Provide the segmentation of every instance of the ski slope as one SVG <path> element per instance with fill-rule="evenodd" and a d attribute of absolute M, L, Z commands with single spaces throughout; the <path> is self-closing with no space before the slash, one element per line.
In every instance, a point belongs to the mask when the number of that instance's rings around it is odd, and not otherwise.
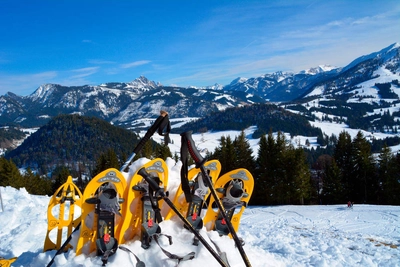
<path fill-rule="evenodd" d="M 390 266 L 400 266 L 400 206 L 355 205 L 349 210 L 344 202 L 343 205 L 248 207 L 243 214 L 238 234 L 246 242 L 244 249 L 253 267 L 278 266 Z M 42 252 L 47 226 L 47 207 L 50 197 L 29 195 L 24 188 L 19 190 L 9 187 L 0 187 L 4 209 L 0 211 L 0 256 L 5 258 L 18 257 L 12 266 L 46 266 L 56 251 Z M 172 236 L 174 244 L 170 245 L 165 237 L 160 239 L 163 248 L 181 256 L 193 251 L 197 254 L 194 259 L 179 263 L 180 267 L 220 266 L 202 244 L 196 247 L 192 245 L 193 234 L 183 228 L 183 224 L 178 220 L 168 220 L 160 224 L 163 233 Z M 139 241 L 130 241 L 124 245 L 132 250 L 148 267 L 168 267 L 177 266 L 177 261 L 166 257 L 154 241 L 148 250 L 142 249 Z M 240 267 L 245 266 L 232 240 L 227 237 L 219 237 L 215 231 L 208 232 L 203 229 L 201 233 L 206 240 L 212 239 L 227 255 L 231 267 Z M 82 255 L 76 256 L 73 250 L 58 256 L 52 266 L 84 267 L 102 266 L 101 259 L 93 254 L 88 256 Z M 166 162 L 169 169 L 169 184 L 170 198 L 172 198 L 180 181 L 179 172 L 182 164 L 169 158 Z M 119 249 L 109 260 L 108 267 L 135 266 L 137 262 L 132 255 Z M 140 159 L 131 165 L 130 173 L 134 171 L 148 160 Z M 125 177 L 129 178 L 129 173 L 123 173 Z M 74 237 L 72 243 L 77 242 Z"/>

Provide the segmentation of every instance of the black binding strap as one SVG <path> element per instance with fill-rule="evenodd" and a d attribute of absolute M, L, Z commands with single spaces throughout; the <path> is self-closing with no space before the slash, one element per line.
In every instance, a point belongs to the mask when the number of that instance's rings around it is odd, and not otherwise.
<path fill-rule="evenodd" d="M 153 236 L 155 241 L 156 242 L 165 255 L 171 259 L 179 260 L 178 261 L 178 265 L 181 261 L 192 260 L 195 256 L 195 252 L 191 252 L 184 256 L 179 256 L 175 254 L 169 252 L 162 248 L 160 244 L 159 243 L 158 239 L 160 235 L 166 236 L 169 240 L 169 243 L 171 246 L 172 242 L 172 237 L 164 234 L 157 234 Z"/>
<path fill-rule="evenodd" d="M 139 257 L 129 249 L 127 247 L 123 246 L 119 246 L 120 249 L 124 251 L 132 254 L 135 258 L 137 262 L 136 265 L 136 267 L 145 267 L 145 263 L 139 259 Z"/>

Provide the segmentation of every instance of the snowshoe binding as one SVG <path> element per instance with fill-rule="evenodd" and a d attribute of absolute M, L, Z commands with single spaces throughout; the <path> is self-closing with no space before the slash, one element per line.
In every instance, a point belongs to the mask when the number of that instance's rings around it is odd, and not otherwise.
<path fill-rule="evenodd" d="M 142 246 L 148 247 L 149 241 L 146 235 L 146 233 L 150 236 L 155 233 L 161 232 L 159 231 L 157 221 L 161 221 L 160 207 L 162 206 L 164 200 L 160 200 L 154 197 L 147 183 L 139 173 L 139 169 L 133 176 L 131 180 L 125 196 L 127 203 L 122 211 L 124 220 L 119 237 L 122 243 L 134 239 L 135 236 L 141 236 Z M 158 179 L 163 188 L 167 188 L 168 178 L 168 168 L 164 160 L 157 158 L 143 165 L 143 167 L 149 174 Z"/>
<path fill-rule="evenodd" d="M 92 179 L 85 189 L 83 197 L 81 225 L 80 235 L 76 250 L 77 255 L 83 253 L 87 255 L 96 250 L 98 256 L 102 256 L 103 266 L 106 264 L 110 255 L 114 254 L 118 246 L 117 233 L 123 221 L 122 215 L 120 212 L 120 204 L 124 202 L 123 196 L 126 186 L 126 182 L 124 176 L 116 169 L 111 168 L 102 172 Z"/>
<path fill-rule="evenodd" d="M 210 193 L 208 186 L 204 182 L 201 172 L 200 168 L 194 168 L 188 171 L 188 176 L 189 190 L 184 191 L 181 184 L 178 188 L 175 195 L 173 203 L 176 207 L 182 214 L 185 214 L 189 217 L 195 214 L 196 218 L 187 218 L 194 223 L 197 219 L 197 214 L 200 219 L 200 213 L 202 209 L 202 203 L 206 200 Z M 221 170 L 221 163 L 217 160 L 210 160 L 205 163 L 205 167 L 213 183 L 214 183 L 217 179 Z M 165 217 L 166 220 L 171 219 L 175 214 L 171 209 Z M 191 194 L 192 198 L 191 202 L 186 202 L 185 194 Z"/>
<path fill-rule="evenodd" d="M 245 169 L 241 168 L 229 172 L 218 178 L 214 186 L 225 209 L 227 217 L 231 222 L 236 233 L 238 230 L 241 216 L 248 204 L 253 190 L 254 184 L 253 176 Z M 209 230 L 216 230 L 221 235 L 228 235 L 232 238 L 225 220 L 216 207 L 214 198 L 211 196 L 209 205 L 204 219 L 204 223 L 208 231 Z"/>

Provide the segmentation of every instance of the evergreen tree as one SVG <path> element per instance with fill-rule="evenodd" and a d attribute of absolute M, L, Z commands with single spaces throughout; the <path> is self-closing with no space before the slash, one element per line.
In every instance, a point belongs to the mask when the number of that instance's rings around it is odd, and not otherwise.
<path fill-rule="evenodd" d="M 287 168 L 293 167 L 286 164 L 288 158 L 285 159 L 286 147 L 286 138 L 284 134 L 279 131 L 276 138 L 274 155 L 275 159 L 275 164 L 273 178 L 274 186 L 274 190 L 273 194 L 275 197 L 276 204 L 287 204 L 288 199 L 290 199 L 288 196 L 290 189 L 289 190 L 290 184 L 290 179 L 286 173 Z"/>
<path fill-rule="evenodd" d="M 220 162 L 222 167 L 220 175 L 222 175 L 230 171 L 235 169 L 234 164 L 236 161 L 235 149 L 232 141 L 230 136 L 224 137 L 226 136 L 222 136 L 220 140 L 220 146 L 216 148 L 212 157 L 213 158 L 218 159 Z"/>
<path fill-rule="evenodd" d="M 276 144 L 274 138 L 272 134 L 272 130 L 270 130 L 267 137 L 264 135 L 261 136 L 259 144 L 258 154 L 256 162 L 257 162 L 255 182 L 255 187 L 254 192 L 252 197 L 257 204 L 276 204 L 276 193 L 275 195 L 276 183 L 277 177 L 275 177 L 276 172 L 275 169 L 277 166 L 276 148 Z"/>
<path fill-rule="evenodd" d="M 328 167 L 331 163 L 333 158 L 329 155 L 325 154 L 319 156 L 312 166 L 312 179 L 314 183 L 314 185 L 315 193 L 317 197 L 317 202 L 320 203 L 322 202 L 323 186 L 324 180 L 326 175 L 326 171 Z"/>
<path fill-rule="evenodd" d="M 303 206 L 307 200 L 308 201 L 311 199 L 312 189 L 310 169 L 309 168 L 304 151 L 300 148 L 294 150 L 295 164 L 294 182 L 295 188 L 294 196 L 296 200 L 300 202 Z"/>
<path fill-rule="evenodd" d="M 355 186 L 355 180 L 353 179 L 354 171 L 353 146 L 350 134 L 343 130 L 339 135 L 337 143 L 334 152 L 334 159 L 337 165 L 340 170 L 341 181 L 344 192 L 344 196 L 347 198 L 346 202 L 354 197 L 353 195 Z"/>
<path fill-rule="evenodd" d="M 25 187 L 27 191 L 31 194 L 38 195 L 50 195 L 53 193 L 52 190 L 52 184 L 50 180 L 46 178 L 41 178 L 38 174 L 34 174 L 30 168 L 28 168 L 25 173 L 24 172 L 23 178 L 25 182 Z"/>
<path fill-rule="evenodd" d="M 345 193 L 342 182 L 341 171 L 333 158 L 332 161 L 326 167 L 323 177 L 322 203 L 326 204 L 336 204 L 345 202 Z"/>
<path fill-rule="evenodd" d="M 114 168 L 119 169 L 120 165 L 118 158 L 115 152 L 111 147 L 110 149 L 108 149 L 106 153 L 101 154 L 99 158 L 97 159 L 95 168 L 92 172 L 92 177 L 94 177 L 101 172 L 105 170 L 110 168 Z"/>
<path fill-rule="evenodd" d="M 167 157 L 172 157 L 172 154 L 168 146 L 169 145 L 162 144 L 164 145 L 157 146 L 156 152 L 155 155 L 156 158 L 167 159 Z"/>
<path fill-rule="evenodd" d="M 400 154 L 393 156 L 390 149 L 385 145 L 379 156 L 379 166 L 378 173 L 379 181 L 381 186 L 380 190 L 379 199 L 382 204 L 400 205 L 400 194 L 399 196 L 400 188 Z"/>
<path fill-rule="evenodd" d="M 141 157 L 146 157 L 144 158 L 152 159 L 155 153 L 154 152 L 153 144 L 152 139 L 150 141 L 146 142 L 141 151 L 140 154 Z M 139 155 L 136 157 L 139 158 Z"/>
<path fill-rule="evenodd" d="M 354 176 L 353 177 L 354 181 L 352 190 L 352 194 L 355 202 L 362 203 L 373 203 L 376 201 L 376 197 L 378 189 L 378 186 L 375 174 L 375 166 L 374 160 L 371 153 L 371 147 L 370 143 L 366 140 L 361 131 L 359 131 L 353 141 Z"/>
<path fill-rule="evenodd" d="M 235 157 L 236 159 L 233 165 L 233 169 L 239 168 L 243 168 L 247 169 L 250 173 L 254 173 L 255 169 L 255 160 L 252 154 L 253 152 L 249 143 L 245 136 L 244 130 L 240 132 L 242 133 L 237 137 L 235 139 L 233 143 L 234 148 L 235 152 Z"/>
<path fill-rule="evenodd" d="M 70 174 L 70 172 L 68 168 L 64 166 L 57 166 L 52 175 L 53 182 L 52 189 L 52 194 L 63 184 L 67 181 L 67 179 Z"/>
<path fill-rule="evenodd" d="M 378 203 L 381 204 L 389 204 L 388 202 L 388 198 L 391 198 L 389 194 L 393 185 L 391 182 L 391 178 L 393 175 L 391 167 L 393 167 L 391 165 L 393 158 L 391 151 L 391 150 L 385 143 L 379 155 L 378 160 L 379 167 L 378 168 L 378 179 L 380 187 L 379 186 L 378 195 Z"/>
<path fill-rule="evenodd" d="M 391 175 L 389 180 L 385 182 L 387 183 L 386 187 L 390 190 L 387 193 L 388 197 L 389 195 L 388 202 L 392 205 L 400 205 L 400 193 L 399 195 L 400 189 L 400 153 L 398 153 L 391 159 L 390 166 L 390 171 Z"/>
<path fill-rule="evenodd" d="M 255 177 L 254 175 L 255 185 L 256 185 L 251 199 L 251 203 L 260 205 L 269 203 L 270 201 L 267 194 L 268 186 L 268 178 L 269 180 L 268 174 L 269 154 L 268 146 L 267 141 L 265 134 L 260 137 L 258 153 L 256 164 Z"/>
<path fill-rule="evenodd" d="M 24 187 L 24 182 L 20 173 L 17 167 L 10 158 L 10 160 L 4 159 L 6 158 L 1 157 L 0 160 L 0 186 L 11 186 L 18 189 L 22 187 Z"/>

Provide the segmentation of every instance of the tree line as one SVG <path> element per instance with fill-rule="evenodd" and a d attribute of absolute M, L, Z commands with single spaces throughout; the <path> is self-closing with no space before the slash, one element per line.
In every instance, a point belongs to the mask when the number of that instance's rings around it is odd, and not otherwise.
<path fill-rule="evenodd" d="M 250 203 L 256 205 L 310 204 L 338 204 L 350 201 L 357 203 L 380 204 L 400 205 L 400 153 L 393 154 L 389 147 L 385 144 L 378 155 L 374 155 L 371 151 L 371 145 L 363 135 L 361 131 L 352 139 L 349 133 L 345 131 L 341 132 L 338 137 L 329 139 L 333 144 L 330 154 L 321 154 L 313 163 L 308 160 L 309 149 L 305 148 L 294 147 L 280 131 L 275 138 L 271 130 L 267 135 L 261 136 L 257 155 L 253 156 L 251 148 L 243 132 L 233 140 L 229 137 L 222 137 L 219 145 L 208 158 L 220 160 L 222 167 L 221 175 L 236 168 L 246 168 L 253 174 L 255 181 L 255 188 Z"/>
<path fill-rule="evenodd" d="M 379 154 L 372 154 L 371 145 L 360 131 L 353 139 L 346 131 L 341 132 L 337 138 L 333 136 L 329 140 L 331 149 L 329 154 L 321 153 L 315 160 L 309 161 L 309 148 L 294 147 L 282 132 L 263 134 L 260 139 L 258 151 L 254 153 L 243 130 L 240 135 L 233 139 L 229 136 L 222 136 L 219 145 L 214 151 L 207 154 L 207 159 L 216 159 L 220 161 L 222 166 L 221 175 L 237 168 L 245 168 L 251 172 L 255 180 L 255 186 L 250 204 L 255 205 L 315 204 L 338 204 L 350 201 L 358 203 L 400 205 L 400 153 L 394 154 L 385 143 Z M 29 168 L 21 174 L 17 166 L 13 163 L 12 159 L 0 158 L 0 186 L 12 186 L 18 188 L 25 187 L 30 194 L 44 194 L 51 195 L 70 175 L 78 178 L 76 183 L 83 190 L 90 179 L 103 170 L 122 166 L 124 159 L 116 153 L 114 149 L 110 148 L 98 157 L 95 166 L 89 175 L 79 168 L 70 168 L 64 165 L 57 166 L 49 177 L 32 172 Z M 153 158 L 158 157 L 165 159 L 170 156 L 179 161 L 178 155 L 172 155 L 168 146 L 154 146 L 152 142 L 147 142 L 139 157 Z"/>

